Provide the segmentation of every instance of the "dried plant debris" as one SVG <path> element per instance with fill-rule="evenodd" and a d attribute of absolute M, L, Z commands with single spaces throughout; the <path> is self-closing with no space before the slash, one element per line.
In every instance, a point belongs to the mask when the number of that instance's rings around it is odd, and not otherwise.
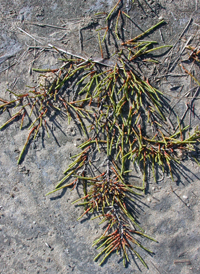
<path fill-rule="evenodd" d="M 176 130 L 166 128 L 167 123 L 166 114 L 170 108 L 166 103 L 164 94 L 150 83 L 146 77 L 135 69 L 135 65 L 139 62 L 157 62 L 153 57 L 152 52 L 169 46 L 153 47 L 158 43 L 154 41 L 146 41 L 141 39 L 164 24 L 164 19 L 144 32 L 129 40 L 120 42 L 121 44 L 109 62 L 104 62 L 100 35 L 98 33 L 99 46 L 102 59 L 100 61 L 92 58 L 87 59 L 80 56 L 70 54 L 56 47 L 51 46 L 62 55 L 63 65 L 56 69 L 32 69 L 38 73 L 42 73 L 38 85 L 33 87 L 27 87 L 28 91 L 22 94 L 8 90 L 12 99 L 10 101 L 2 98 L 0 108 L 2 113 L 6 110 L 16 109 L 15 113 L 0 127 L 1 131 L 17 119 L 21 121 L 18 128 L 23 129 L 26 116 L 29 130 L 26 141 L 18 159 L 18 164 L 23 161 L 28 143 L 38 135 L 39 131 L 44 130 L 49 137 L 49 126 L 47 121 L 53 110 L 66 116 L 69 124 L 71 120 L 75 120 L 82 134 L 86 136 L 86 141 L 79 145 L 80 152 L 71 157 L 72 161 L 64 173 L 64 177 L 48 195 L 68 187 L 75 189 L 81 184 L 84 195 L 74 202 L 84 207 L 84 211 L 78 220 L 89 214 L 93 214 L 95 218 L 101 218 L 101 223 L 105 223 L 105 229 L 102 235 L 94 243 L 102 251 L 94 258 L 96 262 L 102 255 L 101 266 L 114 250 L 122 255 L 125 267 L 129 261 L 128 253 L 133 252 L 147 268 L 146 264 L 134 247 L 138 247 L 152 254 L 152 252 L 141 244 L 139 238 L 145 237 L 154 240 L 151 236 L 146 235 L 138 223 L 134 209 L 139 197 L 145 194 L 146 184 L 149 175 L 149 170 L 152 170 L 153 176 L 157 182 L 157 167 L 161 168 L 164 173 L 170 173 L 172 180 L 176 167 L 182 159 L 183 153 L 189 153 L 195 150 L 195 146 L 200 139 L 200 132 L 197 127 L 192 133 L 188 133 L 188 127 L 183 127 L 178 117 Z M 118 27 L 119 21 L 123 16 L 130 17 L 121 9 L 123 5 L 121 0 L 119 0 L 106 17 L 107 26 L 103 38 L 105 40 L 110 29 L 110 21 L 115 20 L 114 31 L 118 42 L 121 38 Z M 135 185 L 129 182 L 129 177 L 136 163 L 142 174 L 142 183 L 138 181 Z M 190 53 L 189 59 L 199 63 L 199 49 L 187 46 Z M 198 80 L 182 66 L 199 86 Z M 102 163 L 98 166 L 98 159 L 102 159 Z M 194 158 L 198 163 L 198 158 Z"/>

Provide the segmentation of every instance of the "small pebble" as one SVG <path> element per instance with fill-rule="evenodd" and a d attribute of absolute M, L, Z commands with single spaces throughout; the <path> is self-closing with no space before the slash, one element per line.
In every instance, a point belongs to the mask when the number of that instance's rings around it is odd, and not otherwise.
<path fill-rule="evenodd" d="M 67 253 L 68 255 L 69 251 L 66 247 L 65 252 L 66 253 Z"/>

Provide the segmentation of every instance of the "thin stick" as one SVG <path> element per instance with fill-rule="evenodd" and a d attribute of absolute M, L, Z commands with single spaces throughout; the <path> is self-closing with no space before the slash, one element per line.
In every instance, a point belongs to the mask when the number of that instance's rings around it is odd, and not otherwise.
<path fill-rule="evenodd" d="M 191 265 L 191 261 L 187 259 L 184 259 L 180 260 L 174 260 L 174 264 L 185 263 L 188 265 Z"/>
<path fill-rule="evenodd" d="M 187 203 L 183 201 L 180 197 L 175 191 L 175 189 L 174 191 L 171 185 L 170 188 L 171 186 L 171 191 L 176 195 L 185 206 L 191 210 L 189 205 L 187 205 Z"/>
<path fill-rule="evenodd" d="M 181 56 L 181 55 L 185 49 L 186 47 L 193 37 L 191 36 L 190 36 L 185 44 L 182 49 L 179 55 L 176 60 L 175 60 L 171 66 L 168 70 L 170 72 L 171 72 L 179 60 Z"/>
<path fill-rule="evenodd" d="M 37 26 L 44 27 L 49 27 L 53 28 L 66 30 L 67 28 L 62 27 L 58 26 L 51 25 L 47 24 L 42 24 L 34 22 L 26 22 L 24 23 Z"/>
<path fill-rule="evenodd" d="M 165 56 L 165 61 L 167 57 L 168 59 L 170 52 L 171 54 L 171 52 L 175 47 L 184 34 L 187 29 L 193 20 L 191 16 L 187 24 L 182 32 L 179 36 L 177 40 L 174 44 L 173 46 L 166 57 Z"/>
<path fill-rule="evenodd" d="M 42 44 L 42 42 L 41 42 L 31 35 L 19 27 L 17 27 L 21 32 L 25 33 L 25 34 L 39 43 Z"/>
<path fill-rule="evenodd" d="M 52 44 L 48 44 L 49 47 L 53 48 L 58 51 L 61 52 L 66 53 L 66 54 L 74 56 L 74 57 L 82 59 L 88 62 L 96 63 L 107 67 L 111 67 L 113 68 L 116 66 L 113 64 L 110 65 L 103 62 L 105 60 L 101 58 L 91 59 L 93 58 L 86 58 L 77 54 L 75 54 L 73 53 L 62 49 L 54 46 Z M 120 65 L 118 68 L 121 69 Z"/>

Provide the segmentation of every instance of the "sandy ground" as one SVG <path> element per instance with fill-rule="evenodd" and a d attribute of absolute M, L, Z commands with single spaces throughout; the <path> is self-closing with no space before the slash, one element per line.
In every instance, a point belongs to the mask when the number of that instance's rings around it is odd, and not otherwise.
<path fill-rule="evenodd" d="M 73 123 L 69 126 L 63 117 L 53 113 L 50 120 L 52 131 L 51 137 L 43 136 L 32 142 L 24 160 L 21 165 L 17 166 L 17 158 L 26 138 L 28 129 L 19 130 L 19 123 L 15 122 L 0 132 L 0 188 L 1 192 L 0 209 L 0 272 L 4 274 L 19 273 L 104 273 L 108 274 L 127 273 L 151 273 L 196 274 L 200 273 L 200 228 L 199 205 L 200 189 L 199 185 L 200 171 L 198 165 L 186 157 L 177 171 L 174 182 L 167 176 L 156 184 L 149 177 L 147 195 L 142 198 L 138 219 L 148 235 L 154 237 L 159 243 L 155 243 L 144 239 L 143 244 L 155 252 L 153 257 L 142 251 L 141 254 L 149 266 L 148 270 L 143 267 L 138 259 L 132 258 L 129 266 L 124 268 L 120 257 L 114 253 L 102 267 L 92 261 L 98 251 L 91 247 L 93 242 L 102 231 L 97 221 L 85 220 L 81 222 L 76 220 L 83 210 L 70 204 L 78 195 L 74 192 L 67 190 L 47 198 L 45 194 L 53 188 L 58 180 L 62 178 L 63 173 L 70 161 L 70 155 L 77 152 L 77 145 L 84 140 Z M 32 1 L 0 1 L 0 33 L 1 37 L 0 48 L 0 98 L 8 98 L 7 88 L 11 89 L 20 93 L 25 91 L 27 86 L 38 81 L 39 73 L 30 73 L 32 67 L 55 68 L 59 65 L 58 56 L 54 50 L 41 50 L 50 43 L 59 47 L 89 56 L 95 56 L 99 53 L 97 36 L 95 31 L 99 26 L 99 21 L 94 17 L 94 13 L 111 9 L 116 1 L 101 0 L 71 1 L 36 0 Z M 124 27 L 127 31 L 127 36 L 133 37 L 141 32 L 139 28 L 144 30 L 151 26 L 161 18 L 165 19 L 167 24 L 150 35 L 150 39 L 155 39 L 161 44 L 170 44 L 175 45 L 171 57 L 160 56 L 161 63 L 158 67 L 157 77 L 151 79 L 171 100 L 171 105 L 177 103 L 175 109 L 181 118 L 184 113 L 189 99 L 184 97 L 180 100 L 181 96 L 196 85 L 188 75 L 183 76 L 178 63 L 187 57 L 182 50 L 188 39 L 195 45 L 199 44 L 200 24 L 200 12 L 198 8 L 199 2 L 194 0 L 178 0 L 174 1 L 156 0 L 135 0 L 128 12 L 134 22 L 126 21 Z M 191 123 L 191 127 L 198 125 L 200 116 L 200 100 L 195 100 L 195 116 L 187 114 L 184 120 L 185 124 Z M 186 63 L 199 80 L 199 67 Z M 8 120 L 10 114 L 6 111 L 0 115 L 1 124 Z M 166 71 L 169 67 L 169 76 L 161 77 Z M 38 46 L 38 49 L 30 49 L 31 46 Z M 80 29 L 82 37 L 82 45 L 80 41 Z M 151 78 L 152 71 L 148 74 Z M 36 39 L 32 39 L 27 33 Z"/>

